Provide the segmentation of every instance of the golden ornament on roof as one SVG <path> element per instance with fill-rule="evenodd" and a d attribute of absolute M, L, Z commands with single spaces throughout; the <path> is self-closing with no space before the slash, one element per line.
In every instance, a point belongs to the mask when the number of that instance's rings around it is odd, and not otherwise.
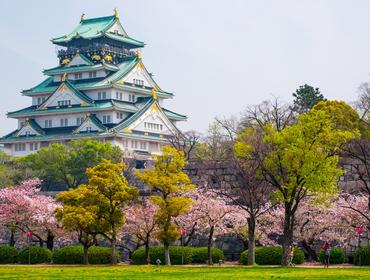
<path fill-rule="evenodd" d="M 137 52 L 137 57 L 139 60 L 142 59 L 141 51 L 139 49 Z"/>
<path fill-rule="evenodd" d="M 67 77 L 67 73 L 64 73 L 62 77 L 62 81 L 66 81 Z"/>
<path fill-rule="evenodd" d="M 119 16 L 117 8 L 114 8 L 114 16 L 117 18 L 119 18 Z"/>
<path fill-rule="evenodd" d="M 66 58 L 62 60 L 61 64 L 64 65 L 68 64 L 70 61 L 70 59 Z"/>
<path fill-rule="evenodd" d="M 157 91 L 154 87 L 151 92 L 152 96 L 153 99 L 156 100 L 157 100 Z"/>
<path fill-rule="evenodd" d="M 112 56 L 108 54 L 107 53 L 104 57 L 104 58 L 106 61 L 111 62 L 112 60 Z"/>
<path fill-rule="evenodd" d="M 94 54 L 91 58 L 94 60 L 100 60 L 101 59 L 100 55 Z"/>
<path fill-rule="evenodd" d="M 82 13 L 80 19 L 80 21 L 83 21 L 85 16 L 85 13 Z"/>

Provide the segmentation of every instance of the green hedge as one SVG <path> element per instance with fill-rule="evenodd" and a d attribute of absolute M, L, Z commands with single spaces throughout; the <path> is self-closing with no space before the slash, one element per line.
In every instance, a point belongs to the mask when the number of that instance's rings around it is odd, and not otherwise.
<path fill-rule="evenodd" d="M 92 264 L 107 264 L 111 263 L 111 256 L 112 252 L 111 247 L 107 247 L 99 246 L 95 247 L 95 246 L 89 248 L 88 255 L 89 263 Z M 117 248 L 116 249 L 116 262 L 118 263 L 120 260 L 120 254 Z"/>
<path fill-rule="evenodd" d="M 263 247 L 256 247 L 255 252 L 255 263 L 259 265 L 279 265 L 281 264 L 282 256 L 282 247 L 280 246 L 267 246 Z M 300 264 L 304 262 L 304 254 L 302 250 L 297 248 L 294 252 L 293 261 L 294 264 Z M 240 263 L 243 264 L 247 264 L 248 260 L 248 250 L 242 252 L 240 258 Z"/>
<path fill-rule="evenodd" d="M 333 247 L 332 249 L 331 247 L 330 254 L 329 263 L 332 264 L 340 264 L 344 263 L 346 256 L 344 251 L 340 248 Z M 320 251 L 319 258 L 320 262 L 324 263 L 324 251 L 322 248 Z"/>
<path fill-rule="evenodd" d="M 15 263 L 17 262 L 18 252 L 16 248 L 12 246 L 0 246 L 0 264 L 8 264 Z"/>
<path fill-rule="evenodd" d="M 358 248 L 354 254 L 354 264 L 357 265 L 365 266 L 370 265 L 370 246 L 365 246 L 367 247 Z"/>
<path fill-rule="evenodd" d="M 30 263 L 33 264 L 46 263 L 50 263 L 51 261 L 52 254 L 50 250 L 44 247 L 32 246 L 30 248 L 30 255 L 29 252 L 29 247 L 27 247 L 21 250 L 18 255 L 18 262 L 24 264 L 28 264 L 29 262 L 29 254 L 30 256 Z"/>
<path fill-rule="evenodd" d="M 192 251 L 192 263 L 206 263 L 208 260 L 208 248 L 206 247 L 201 247 L 197 248 L 193 248 Z M 214 263 L 218 263 L 221 259 L 223 262 L 224 258 L 224 254 L 223 251 L 217 248 L 212 248 L 212 259 Z"/>
<path fill-rule="evenodd" d="M 59 249 L 55 250 L 52 257 L 53 263 L 58 264 L 83 264 L 83 246 L 66 246 Z M 109 264 L 111 261 L 111 247 L 99 247 L 101 246 L 95 247 L 94 246 L 89 248 L 88 253 L 89 264 Z M 119 254 L 117 250 L 116 255 L 117 263 L 120 259 Z"/>
<path fill-rule="evenodd" d="M 192 261 L 193 250 L 189 247 L 170 246 L 170 255 L 171 263 L 176 265 L 182 264 L 182 257 L 183 259 L 183 264 L 190 264 Z M 151 264 L 156 264 L 156 259 L 160 259 L 161 263 L 165 265 L 164 250 L 164 246 L 152 246 L 149 250 Z M 133 252 L 132 257 L 132 262 L 135 264 L 146 264 L 145 253 L 145 248 L 141 247 Z"/>

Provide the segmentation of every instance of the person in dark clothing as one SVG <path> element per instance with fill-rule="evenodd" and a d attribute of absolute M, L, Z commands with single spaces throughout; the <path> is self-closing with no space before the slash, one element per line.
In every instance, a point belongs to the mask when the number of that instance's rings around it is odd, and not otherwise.
<path fill-rule="evenodd" d="M 330 255 L 331 248 L 329 244 L 328 243 L 327 241 L 322 248 L 324 252 L 324 267 L 327 267 L 327 269 L 329 265 Z"/>

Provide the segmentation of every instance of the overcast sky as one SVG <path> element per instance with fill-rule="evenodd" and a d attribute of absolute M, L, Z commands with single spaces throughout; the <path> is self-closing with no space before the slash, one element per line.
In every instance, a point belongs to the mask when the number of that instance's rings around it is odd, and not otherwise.
<path fill-rule="evenodd" d="M 86 13 L 86 18 L 112 15 L 114 7 L 118 8 L 122 24 L 130 36 L 143 41 L 147 44 L 142 53 L 144 63 L 162 88 L 175 93 L 174 99 L 166 103 L 164 107 L 189 116 L 188 121 L 180 125 L 181 129 L 204 131 L 215 116 L 227 116 L 238 114 L 247 105 L 257 104 L 276 95 L 287 101 L 292 101 L 292 94 L 298 86 L 307 83 L 319 88 L 328 99 L 339 99 L 350 101 L 357 99 L 359 83 L 370 81 L 370 1 L 311 0 L 307 1 L 217 0 L 133 0 L 115 1 L 111 0 L 89 1 L 66 0 L 60 1 L 41 1 L 0 0 L 0 50 L 1 70 L 0 134 L 4 135 L 17 127 L 15 120 L 5 118 L 5 113 L 31 105 L 30 97 L 21 97 L 20 91 L 35 85 L 43 80 L 42 68 L 57 67 L 55 48 L 49 40 L 54 37 L 63 35 L 71 31 L 78 23 L 82 12 Z"/>

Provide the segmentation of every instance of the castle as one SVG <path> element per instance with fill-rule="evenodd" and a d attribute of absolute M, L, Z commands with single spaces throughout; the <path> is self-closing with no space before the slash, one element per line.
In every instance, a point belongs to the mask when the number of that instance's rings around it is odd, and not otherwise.
<path fill-rule="evenodd" d="M 58 46 L 59 66 L 42 71 L 48 78 L 32 88 L 21 91 L 23 95 L 32 98 L 32 105 L 26 108 L 7 113 L 7 117 L 18 119 L 18 128 L 0 139 L 0 143 L 4 144 L 4 151 L 13 156 L 21 156 L 29 154 L 53 143 L 65 143 L 73 139 L 90 138 L 103 142 L 109 142 L 120 147 L 132 156 L 146 156 L 152 154 L 160 154 L 162 146 L 166 144 L 168 138 L 179 132 L 176 126 L 176 122 L 186 120 L 186 116 L 174 112 L 164 108 L 163 104 L 166 99 L 174 97 L 172 93 L 162 90 L 145 67 L 142 60 L 140 49 L 144 47 L 144 43 L 128 36 L 120 22 L 117 9 L 113 16 L 85 19 L 83 14 L 79 23 L 73 31 L 65 35 L 52 39 L 52 43 Z"/>

